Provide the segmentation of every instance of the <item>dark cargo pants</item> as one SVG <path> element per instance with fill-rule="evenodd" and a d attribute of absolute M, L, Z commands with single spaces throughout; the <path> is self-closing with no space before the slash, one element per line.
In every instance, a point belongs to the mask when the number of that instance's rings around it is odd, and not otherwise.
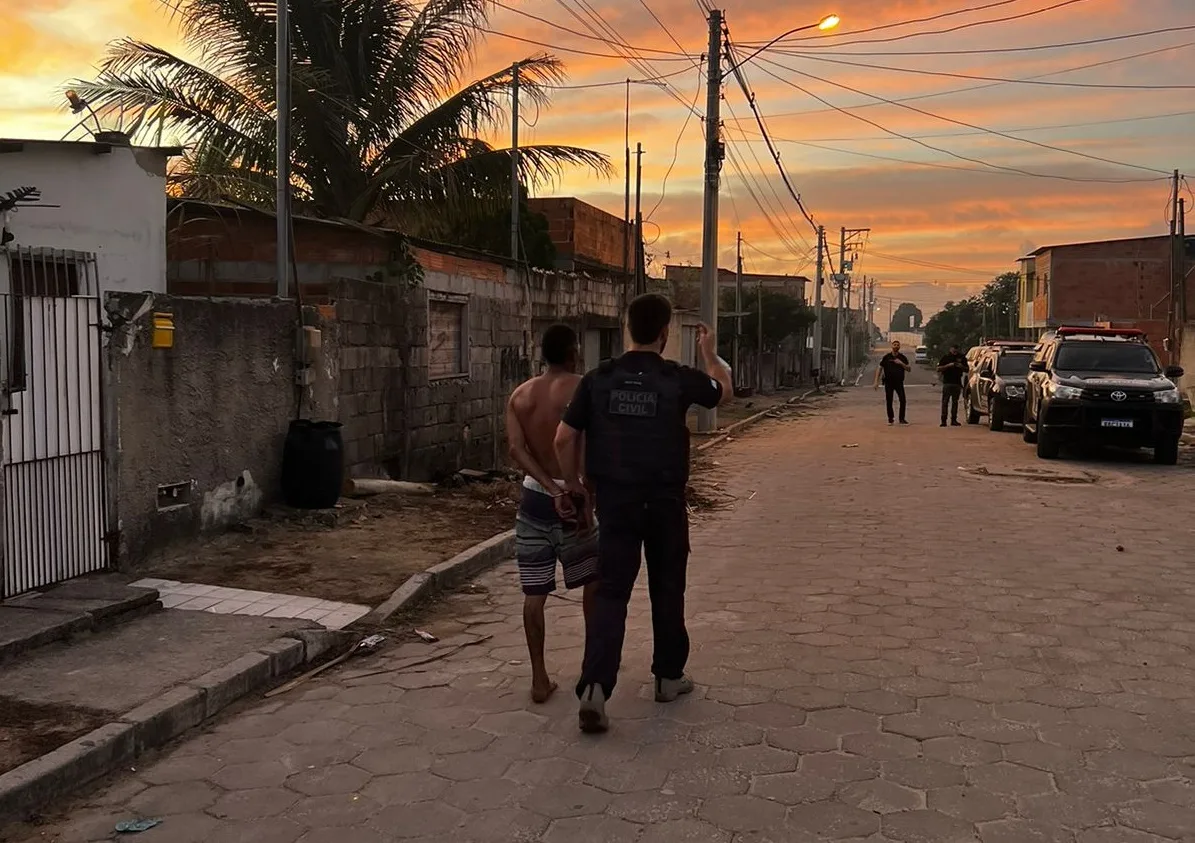
<path fill-rule="evenodd" d="M 599 522 L 599 585 L 587 627 L 581 678 L 576 689 L 579 697 L 590 684 L 600 685 L 608 699 L 612 695 L 617 679 L 625 636 L 628 606 L 643 557 L 646 561 L 654 643 L 652 674 L 660 678 L 677 679 L 684 675 L 690 647 L 684 616 L 689 535 L 687 511 L 683 490 L 645 490 L 639 493 L 599 488 L 596 499 Z"/>

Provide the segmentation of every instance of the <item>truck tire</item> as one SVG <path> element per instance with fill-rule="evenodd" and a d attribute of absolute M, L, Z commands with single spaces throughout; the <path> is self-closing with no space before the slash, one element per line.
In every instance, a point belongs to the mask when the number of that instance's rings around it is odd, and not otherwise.
<path fill-rule="evenodd" d="M 1153 459 L 1156 464 L 1172 466 L 1177 464 L 1179 452 L 1179 440 L 1168 440 L 1155 445 Z"/>
<path fill-rule="evenodd" d="M 994 432 L 1001 432 L 1004 428 L 1004 409 L 1000 401 L 990 402 L 989 411 L 989 429 Z"/>
<path fill-rule="evenodd" d="M 1058 441 L 1053 435 L 1044 430 L 1037 430 L 1036 447 L 1037 456 L 1041 459 L 1055 459 L 1059 456 L 1060 448 Z"/>

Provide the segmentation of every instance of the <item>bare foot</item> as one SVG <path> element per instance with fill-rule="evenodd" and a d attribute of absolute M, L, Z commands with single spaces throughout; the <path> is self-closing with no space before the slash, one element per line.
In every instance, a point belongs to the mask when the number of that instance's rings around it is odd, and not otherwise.
<path fill-rule="evenodd" d="M 543 704 L 551 697 L 558 687 L 557 683 L 549 680 L 546 686 L 538 686 L 533 683 L 531 696 L 534 703 L 539 704 Z"/>

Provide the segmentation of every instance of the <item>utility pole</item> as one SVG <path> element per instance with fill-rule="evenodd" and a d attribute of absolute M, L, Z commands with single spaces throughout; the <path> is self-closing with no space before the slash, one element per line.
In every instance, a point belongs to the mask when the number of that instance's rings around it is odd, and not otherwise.
<path fill-rule="evenodd" d="M 643 152 L 641 143 L 637 143 L 636 152 L 637 161 L 636 176 L 635 207 L 636 262 L 635 277 L 635 290 L 637 295 L 646 292 L 645 271 L 645 266 L 643 238 L 641 203 L 642 158 Z"/>
<path fill-rule="evenodd" d="M 840 384 L 846 380 L 846 368 L 843 349 L 845 336 L 844 299 L 846 283 L 845 261 L 846 239 L 846 230 L 844 226 L 840 231 L 840 254 L 838 266 L 838 276 L 835 280 L 838 293 L 837 306 L 835 366 L 836 370 L 836 379 Z"/>
<path fill-rule="evenodd" d="M 625 153 L 625 187 L 623 241 L 623 264 L 624 280 L 630 278 L 630 230 L 632 225 L 630 211 L 630 186 L 631 182 L 630 167 L 629 127 L 630 89 L 631 80 L 627 78 L 626 83 L 626 105 L 624 125 Z"/>
<path fill-rule="evenodd" d="M 519 201 L 520 197 L 519 162 L 519 99 L 520 65 L 518 61 L 512 65 L 512 142 L 511 165 L 511 210 L 510 251 L 512 259 L 517 262 L 519 257 Z"/>
<path fill-rule="evenodd" d="M 847 229 L 844 227 L 840 229 L 840 246 L 839 273 L 836 283 L 839 292 L 838 301 L 838 314 L 836 356 L 837 379 L 841 382 L 845 382 L 847 375 L 847 363 L 846 356 L 847 340 L 845 310 L 845 296 L 848 290 L 849 277 L 845 269 L 846 251 L 848 238 L 868 232 L 869 228 L 855 229 Z"/>
<path fill-rule="evenodd" d="M 757 392 L 762 393 L 763 383 L 763 371 L 762 367 L 764 347 L 763 330 L 763 312 L 762 279 L 758 279 L 756 288 L 757 298 L 757 361 L 756 370 Z"/>
<path fill-rule="evenodd" d="M 1186 296 L 1186 279 L 1188 274 L 1186 270 L 1185 200 L 1180 197 L 1178 212 L 1178 231 L 1179 279 L 1178 321 L 1180 328 L 1180 339 L 1185 331 L 1187 317 Z"/>
<path fill-rule="evenodd" d="M 1179 333 L 1178 328 L 1178 301 L 1184 286 L 1184 254 L 1183 245 L 1179 238 L 1179 210 L 1180 172 L 1176 169 L 1173 173 L 1173 183 L 1170 219 L 1171 271 L 1171 284 L 1170 305 L 1168 309 L 1168 363 L 1174 364 Z"/>
<path fill-rule="evenodd" d="M 823 297 L 824 267 L 823 259 L 825 236 L 824 226 L 819 226 L 817 232 L 817 250 L 814 303 L 815 317 L 813 332 L 813 349 L 812 372 L 816 386 L 820 387 L 821 383 L 822 346 L 823 342 L 823 324 L 824 320 L 822 299 Z"/>
<path fill-rule="evenodd" d="M 739 231 L 736 236 L 736 276 L 735 299 L 736 325 L 732 353 L 733 376 L 735 383 L 741 383 L 739 372 L 741 365 L 741 357 L 740 350 L 742 334 L 743 285 L 742 276 L 743 267 L 742 252 L 742 235 Z"/>
<path fill-rule="evenodd" d="M 707 100 L 705 122 L 705 145 L 701 296 L 701 319 L 714 334 L 715 347 L 718 327 L 718 209 L 720 174 L 724 151 L 720 135 L 720 101 L 722 82 L 721 44 L 723 15 L 720 10 L 710 9 L 708 22 Z M 717 428 L 717 410 L 698 409 L 698 432 L 711 432 Z"/>
<path fill-rule="evenodd" d="M 277 297 L 284 298 L 289 295 L 291 212 L 289 186 L 290 172 L 290 47 L 289 0 L 278 0 L 276 7 L 276 249 Z"/>

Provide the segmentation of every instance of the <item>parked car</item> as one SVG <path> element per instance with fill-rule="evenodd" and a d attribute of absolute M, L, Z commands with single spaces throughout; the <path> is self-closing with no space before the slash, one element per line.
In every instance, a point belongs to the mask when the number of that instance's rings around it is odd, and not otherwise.
<path fill-rule="evenodd" d="M 915 352 L 914 363 L 926 363 L 929 361 L 928 352 L 928 348 L 925 346 L 917 346 Z"/>
<path fill-rule="evenodd" d="M 1152 449 L 1155 463 L 1175 465 L 1183 426 L 1183 402 L 1175 381 L 1184 374 L 1181 366 L 1162 367 L 1140 330 L 1130 329 L 1063 327 L 1043 341 L 1030 365 L 1026 393 L 1023 434 L 1026 442 L 1035 443 L 1039 458 L 1057 458 L 1061 448 L 1079 443 L 1104 444 Z"/>
<path fill-rule="evenodd" d="M 1032 344 L 995 343 L 987 346 L 976 362 L 974 371 L 968 382 L 964 397 L 965 414 L 969 424 L 978 424 L 982 416 L 987 416 L 990 430 L 1000 432 L 1007 422 L 1018 423 L 1022 420 L 1027 376 L 1035 352 Z"/>

